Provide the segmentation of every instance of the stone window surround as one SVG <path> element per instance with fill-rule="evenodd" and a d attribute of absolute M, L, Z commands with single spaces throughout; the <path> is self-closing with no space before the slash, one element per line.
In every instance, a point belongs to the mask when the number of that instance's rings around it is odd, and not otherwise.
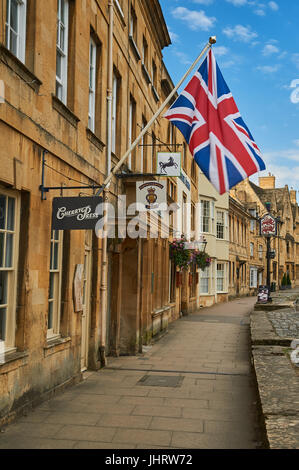
<path fill-rule="evenodd" d="M 23 62 L 22 62 L 2 44 L 0 44 L 0 60 L 10 69 L 17 75 L 29 86 L 36 92 L 34 93 L 39 93 L 39 89 L 42 83 L 26 66 Z"/>

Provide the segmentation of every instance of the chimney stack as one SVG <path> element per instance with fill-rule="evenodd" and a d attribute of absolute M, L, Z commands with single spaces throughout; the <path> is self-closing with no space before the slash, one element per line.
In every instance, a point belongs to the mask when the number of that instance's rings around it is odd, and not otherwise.
<path fill-rule="evenodd" d="M 297 202 L 297 191 L 295 190 L 290 190 L 290 196 L 291 202 L 292 204 L 296 204 Z"/>
<path fill-rule="evenodd" d="M 275 189 L 275 179 L 276 179 L 274 175 L 273 174 L 272 176 L 270 172 L 269 175 L 265 177 L 260 177 L 259 180 L 259 186 L 263 189 Z"/>

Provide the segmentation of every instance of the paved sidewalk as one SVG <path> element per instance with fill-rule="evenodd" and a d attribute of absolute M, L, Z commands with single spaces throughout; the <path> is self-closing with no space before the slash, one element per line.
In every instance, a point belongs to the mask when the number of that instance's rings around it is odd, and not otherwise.
<path fill-rule="evenodd" d="M 249 315 L 256 298 L 245 298 L 216 306 L 182 318 L 170 325 L 168 334 L 138 357 L 108 358 L 108 366 L 100 371 L 85 373 L 85 380 L 62 394 L 44 403 L 28 414 L 2 430 L 0 437 L 0 448 L 97 449 L 160 449 L 218 449 L 255 449 L 261 445 L 258 419 L 256 391 L 252 373 L 250 357 Z"/>

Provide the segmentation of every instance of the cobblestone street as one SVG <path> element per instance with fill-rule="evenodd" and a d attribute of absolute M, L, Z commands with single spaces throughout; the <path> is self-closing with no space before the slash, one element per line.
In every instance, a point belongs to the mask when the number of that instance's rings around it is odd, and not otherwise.
<path fill-rule="evenodd" d="M 170 325 L 168 334 L 140 355 L 135 357 L 108 358 L 108 366 L 100 371 L 85 373 L 84 381 L 40 406 L 6 427 L 0 435 L 0 448 L 17 448 L 136 449 L 176 449 L 254 449 L 262 446 L 262 435 L 259 421 L 256 388 L 251 365 L 249 315 L 256 298 L 247 298 L 215 306 L 182 318 Z"/>

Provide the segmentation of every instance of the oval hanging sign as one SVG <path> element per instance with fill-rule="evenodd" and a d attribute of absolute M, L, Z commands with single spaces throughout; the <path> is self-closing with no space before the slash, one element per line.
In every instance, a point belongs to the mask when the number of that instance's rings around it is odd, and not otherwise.
<path fill-rule="evenodd" d="M 277 221 L 275 217 L 274 218 L 271 214 L 267 214 L 261 218 L 260 221 L 260 235 L 263 236 L 269 236 L 267 237 L 276 236 L 277 234 Z"/>

